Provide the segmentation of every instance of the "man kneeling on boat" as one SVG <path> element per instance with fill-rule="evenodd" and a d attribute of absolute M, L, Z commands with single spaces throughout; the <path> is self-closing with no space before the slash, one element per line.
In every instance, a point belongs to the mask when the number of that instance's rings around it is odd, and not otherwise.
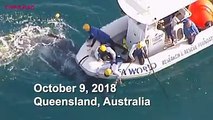
<path fill-rule="evenodd" d="M 88 35 L 90 35 L 88 39 L 89 41 L 92 40 L 92 44 L 87 46 L 89 47 L 93 47 L 93 46 L 96 41 L 96 40 L 100 42 L 100 44 L 106 44 L 110 45 L 114 50 L 114 47 L 118 47 L 122 49 L 123 49 L 123 53 L 127 53 L 128 50 L 121 45 L 114 42 L 110 37 L 110 36 L 101 30 L 95 27 L 91 26 L 88 24 L 84 24 L 83 27 L 84 30 L 90 34 Z"/>
<path fill-rule="evenodd" d="M 116 54 L 114 50 L 110 47 L 108 46 L 110 45 L 101 44 L 103 45 L 101 45 L 96 49 L 95 53 L 95 57 L 98 61 L 100 60 L 107 61 L 105 60 L 110 61 L 111 61 L 115 62 L 116 60 Z"/>
<path fill-rule="evenodd" d="M 129 57 L 131 60 L 131 62 L 135 61 L 135 57 L 137 57 L 139 61 L 140 65 L 143 65 L 145 60 L 143 59 L 146 58 L 147 58 L 147 48 L 146 43 L 145 43 L 141 41 L 136 44 L 133 44 L 131 50 L 130 48 Z"/>

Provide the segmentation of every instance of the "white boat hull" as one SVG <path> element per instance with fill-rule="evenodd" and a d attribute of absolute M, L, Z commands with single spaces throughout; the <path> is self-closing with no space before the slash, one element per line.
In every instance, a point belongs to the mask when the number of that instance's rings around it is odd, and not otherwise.
<path fill-rule="evenodd" d="M 186 40 L 181 41 L 181 42 L 174 46 L 169 48 L 149 57 L 149 59 L 152 65 L 154 72 L 157 72 L 170 66 L 195 54 L 212 45 L 213 43 L 213 26 L 209 28 L 205 30 L 204 30 L 197 35 L 193 44 L 189 45 Z M 96 69 L 102 65 L 104 64 L 104 62 L 100 62 L 95 59 L 93 53 L 99 44 L 97 41 L 93 47 L 94 48 L 90 48 L 86 46 L 89 43 L 85 42 L 81 48 L 76 56 L 76 60 L 77 62 L 87 75 L 92 76 L 99 78 L 110 79 L 115 79 L 115 76 L 105 77 L 102 75 L 96 76 Z M 144 65 L 140 65 L 136 63 L 122 63 L 119 69 L 122 75 L 122 80 L 136 78 L 138 78 L 153 74 L 153 72 L 147 59 L 145 59 L 145 61 Z M 107 32 L 108 29 L 106 25 L 106 27 L 102 28 L 103 31 Z M 121 20 L 121 21 L 126 22 L 125 20 Z"/>

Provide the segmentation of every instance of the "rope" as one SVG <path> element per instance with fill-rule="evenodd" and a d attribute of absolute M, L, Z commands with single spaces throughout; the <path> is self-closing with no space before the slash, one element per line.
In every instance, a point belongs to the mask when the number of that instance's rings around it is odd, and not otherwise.
<path fill-rule="evenodd" d="M 168 97 L 167 92 L 166 91 L 160 82 L 153 68 L 149 59 L 149 58 L 146 53 L 145 54 L 147 57 L 147 59 L 151 68 L 152 71 L 155 78 L 155 79 L 161 88 L 163 92 L 167 99 Z"/>

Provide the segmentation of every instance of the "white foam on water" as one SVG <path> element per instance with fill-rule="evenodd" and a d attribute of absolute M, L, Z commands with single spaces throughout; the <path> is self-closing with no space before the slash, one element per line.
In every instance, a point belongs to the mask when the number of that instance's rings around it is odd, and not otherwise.
<path fill-rule="evenodd" d="M 59 37 L 60 38 L 66 38 L 65 33 L 70 29 L 75 32 L 79 32 L 78 30 L 64 22 L 63 19 L 59 19 L 59 21 L 56 20 L 52 18 L 53 19 L 41 19 L 32 14 L 25 14 L 17 12 L 13 13 L 15 14 L 4 14 L 0 15 L 0 22 L 4 24 L 1 25 L 11 26 L 13 27 L 9 29 L 9 33 L 13 33 L 2 36 L 0 36 L 0 66 L 9 64 L 10 63 L 24 54 L 28 55 L 32 54 L 36 46 L 41 45 L 46 45 L 53 44 L 58 41 L 55 37 L 55 40 L 53 37 L 53 41 L 49 42 L 43 42 L 36 39 L 37 38 L 44 36 L 46 36 L 50 33 L 55 35 Z M 3 29 L 1 33 L 2 34 L 8 33 L 8 30 Z M 47 27 L 39 27 L 41 26 L 49 26 Z M 73 43 L 73 47 L 74 45 L 73 41 L 71 41 Z M 17 31 L 18 32 L 13 32 L 13 31 Z M 67 28 L 69 29 L 64 29 Z"/>
<path fill-rule="evenodd" d="M 40 44 L 45 45 L 45 43 L 38 43 L 42 41 L 35 39 L 43 36 L 47 36 L 51 31 L 49 27 L 46 27 L 42 28 L 38 26 L 26 26 L 19 31 L 12 34 L 10 34 L 0 37 L 0 65 L 4 65 L 8 64 L 23 54 L 25 54 L 30 55 L 36 46 Z M 54 43 L 54 41 L 53 41 L 49 43 Z M 55 40 L 54 38 L 53 40 Z"/>

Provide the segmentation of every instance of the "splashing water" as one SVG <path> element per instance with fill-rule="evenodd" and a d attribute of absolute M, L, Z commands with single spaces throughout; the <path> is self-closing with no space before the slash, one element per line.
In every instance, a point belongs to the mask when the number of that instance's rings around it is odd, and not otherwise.
<path fill-rule="evenodd" d="M 49 33 L 50 29 L 48 28 L 41 28 L 38 26 L 28 26 L 15 33 L 0 37 L 0 65 L 1 65 L 9 64 L 13 60 L 17 58 L 23 54 L 25 53 L 30 54 L 33 49 L 38 45 L 39 41 L 34 41 L 36 40 L 35 38 L 46 35 Z"/>
<path fill-rule="evenodd" d="M 35 22 L 35 18 L 33 19 L 32 16 L 28 16 L 28 18 L 25 18 L 26 16 L 25 17 L 20 15 L 21 16 L 17 18 L 18 22 L 14 23 L 12 19 L 16 16 L 9 16 L 5 15 L 0 17 L 1 18 L 0 22 L 4 20 L 15 25 L 19 24 L 20 25 L 25 24 L 25 27 L 18 31 L 12 34 L 5 35 L 0 37 L 0 66 L 9 64 L 10 63 L 14 60 L 18 58 L 23 54 L 30 55 L 35 48 L 36 46 L 40 45 L 44 46 L 46 45 L 53 44 L 61 39 L 58 38 L 66 38 L 65 35 L 65 27 L 68 27 L 73 30 L 77 32 L 79 31 L 70 26 L 65 23 L 62 19 L 56 20 L 54 19 L 46 20 L 46 22 L 43 21 L 42 23 L 48 25 L 48 27 L 42 27 L 34 25 L 32 25 L 32 18 L 34 22 Z M 47 38 L 45 39 L 41 39 L 41 37 L 48 36 L 53 39 L 49 39 Z M 38 21 L 42 21 L 39 18 Z M 71 41 L 73 45 L 74 47 L 74 43 Z M 22 20 L 23 17 L 25 20 Z"/>
<path fill-rule="evenodd" d="M 85 78 L 80 68 L 77 70 L 78 66 L 75 61 L 75 46 L 72 40 L 66 38 L 65 34 L 70 29 L 75 32 L 79 33 L 79 31 L 66 23 L 63 19 L 52 19 L 42 20 L 37 18 L 33 18 L 33 16 L 26 16 L 18 17 L 18 22 L 14 22 L 13 18 L 18 16 L 10 16 L 4 15 L 6 16 L 0 16 L 1 21 L 6 19 L 8 23 L 19 26 L 24 26 L 22 29 L 7 35 L 0 37 L 0 66 L 8 64 L 15 60 L 24 55 L 32 55 L 34 52 L 34 55 L 38 55 L 40 59 L 52 68 L 53 68 L 62 74 L 66 76 L 73 77 L 77 77 L 79 81 L 83 81 Z M 13 70 L 14 66 L 7 69 L 9 70 Z M 36 19 L 43 22 L 37 23 Z M 8 30 L 11 32 L 17 29 L 12 29 L 14 30 Z M 46 27 L 39 27 L 41 26 L 48 26 Z"/>

